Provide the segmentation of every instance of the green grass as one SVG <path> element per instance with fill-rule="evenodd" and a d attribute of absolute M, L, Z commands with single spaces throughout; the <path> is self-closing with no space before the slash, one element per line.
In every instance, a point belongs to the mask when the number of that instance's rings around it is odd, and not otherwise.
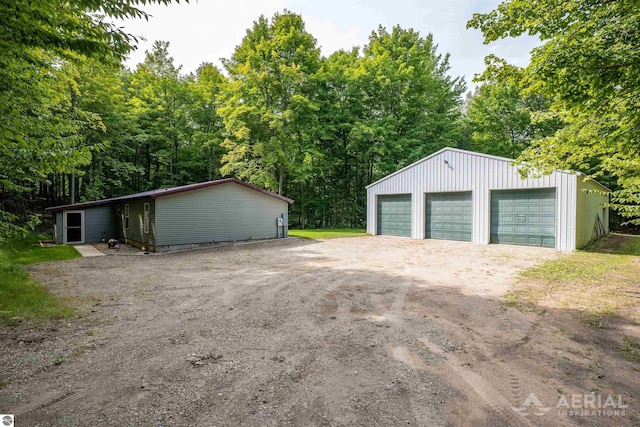
<path fill-rule="evenodd" d="M 73 247 L 61 245 L 41 248 L 38 242 L 42 236 L 31 234 L 26 239 L 12 240 L 0 248 L 0 322 L 11 323 L 26 319 L 65 317 L 71 315 L 73 311 L 41 286 L 32 280 L 22 266 L 38 262 L 61 260 L 75 258 L 81 256 Z"/>
<path fill-rule="evenodd" d="M 621 349 L 626 355 L 629 360 L 635 363 L 640 363 L 640 343 L 631 337 L 623 337 L 623 345 Z"/>
<path fill-rule="evenodd" d="M 610 235 L 585 249 L 533 267 L 520 274 L 521 282 L 516 285 L 505 302 L 507 306 L 524 305 L 540 307 L 546 305 L 573 310 L 580 313 L 584 322 L 595 327 L 602 327 L 606 322 L 606 318 L 625 308 L 633 308 L 640 305 L 636 298 L 629 298 L 629 292 L 634 293 L 638 291 L 637 277 L 640 277 L 640 263 L 637 258 L 640 254 L 640 236 Z"/>
<path fill-rule="evenodd" d="M 358 228 L 329 228 L 325 229 L 315 229 L 293 230 L 289 230 L 289 237 L 298 237 L 310 239 L 324 239 L 333 238 L 356 237 L 366 236 L 366 230 Z"/>
<path fill-rule="evenodd" d="M 68 245 L 57 245 L 46 247 L 42 247 L 38 244 L 40 240 L 45 240 L 47 236 L 35 234 L 30 234 L 24 239 L 10 241 L 5 245 L 0 248 L 0 260 L 23 265 L 41 262 L 63 260 L 77 258 L 81 256 L 76 249 Z"/>

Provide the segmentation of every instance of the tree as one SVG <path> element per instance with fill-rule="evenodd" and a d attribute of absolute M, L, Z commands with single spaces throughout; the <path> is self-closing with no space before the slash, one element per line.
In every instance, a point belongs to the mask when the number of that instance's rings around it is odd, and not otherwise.
<path fill-rule="evenodd" d="M 0 240 L 13 232 L 22 231 L 30 209 L 25 203 L 24 195 L 37 185 L 45 182 L 50 173 L 68 173 L 89 162 L 91 157 L 87 149 L 78 149 L 79 130 L 87 124 L 75 105 L 76 90 L 72 64 L 84 57 L 89 57 L 112 63 L 119 63 L 133 47 L 136 39 L 111 22 L 112 18 L 148 18 L 147 14 L 136 6 L 152 3 L 168 4 L 171 0 L 82 0 L 70 2 L 59 0 L 0 0 L 0 7 L 0 130 L 0 181 L 2 188 L 0 195 Z"/>
<path fill-rule="evenodd" d="M 38 219 L 30 215 L 32 206 L 29 194 L 36 184 L 45 181 L 50 173 L 71 173 L 77 166 L 90 162 L 90 151 L 82 143 L 80 132 L 90 118 L 76 104 L 77 89 L 74 68 L 63 64 L 53 67 L 55 57 L 39 49 L 30 53 L 33 58 L 38 58 L 41 64 L 50 64 L 50 69 L 32 64 L 25 60 L 17 60 L 7 63 L 0 72 L 7 80 L 0 78 L 2 89 L 0 93 L 0 199 L 0 240 L 13 232 L 24 230 L 19 226 L 26 223 L 32 226 Z"/>
<path fill-rule="evenodd" d="M 446 145 L 455 145 L 458 137 L 457 122 L 460 112 L 460 95 L 464 86 L 460 80 L 447 76 L 448 65 L 446 56 L 439 55 L 431 36 L 421 37 L 417 32 L 396 27 L 391 33 L 382 27 L 372 34 L 369 43 L 363 50 L 339 51 L 321 61 L 321 67 L 312 79 L 312 100 L 319 108 L 314 114 L 315 119 L 307 128 L 313 130 L 314 136 L 306 146 L 312 160 L 302 165 L 308 176 L 302 185 L 288 189 L 288 193 L 298 201 L 292 208 L 291 218 L 299 217 L 301 226 L 308 224 L 315 226 L 338 225 L 360 226 L 364 223 L 366 199 L 364 187 L 374 180 L 433 152 Z"/>
<path fill-rule="evenodd" d="M 456 145 L 460 137 L 460 95 L 465 87 L 461 79 L 448 76 L 448 56 L 439 54 L 431 36 L 423 37 L 413 30 L 378 28 L 363 49 L 356 48 L 321 58 L 315 39 L 307 32 L 300 16 L 286 11 L 269 18 L 259 17 L 225 65 L 228 79 L 214 65 L 204 63 L 195 73 L 184 76 L 171 58 L 168 43 L 157 42 L 133 72 L 123 68 L 120 62 L 128 40 L 93 13 L 105 3 L 61 4 L 61 9 L 49 17 L 37 17 L 46 25 L 76 16 L 64 25 L 80 25 L 66 36 L 74 39 L 66 43 L 56 41 L 50 46 L 24 48 L 39 61 L 16 58 L 10 62 L 12 83 L 0 96 L 16 109 L 17 136 L 3 136 L 13 144 L 0 146 L 0 174 L 6 171 L 5 189 L 13 184 L 9 199 L 29 212 L 38 209 L 25 203 L 68 203 L 70 186 L 77 186 L 81 200 L 104 198 L 160 187 L 185 184 L 232 175 L 297 199 L 290 216 L 302 226 L 362 225 L 365 217 L 365 186 L 377 178 L 448 145 Z M 91 27 L 89 21 L 96 23 L 95 32 L 115 30 L 116 40 L 101 40 L 108 45 L 81 44 Z M 36 10 L 46 11 L 48 6 L 36 0 Z M 70 50 L 78 33 L 79 51 Z M 121 9 L 106 2 L 108 13 Z M 12 163 L 11 155 L 17 152 L 19 160 Z"/>
<path fill-rule="evenodd" d="M 358 205 L 361 198 L 362 188 L 356 182 L 368 173 L 369 164 L 364 158 L 366 153 L 358 153 L 353 145 L 352 131 L 364 114 L 365 108 L 362 102 L 362 95 L 358 81 L 357 71 L 361 60 L 360 51 L 357 47 L 349 51 L 339 51 L 322 60 L 321 67 L 314 77 L 315 92 L 314 101 L 321 106 L 317 113 L 318 125 L 315 132 L 318 148 L 323 153 L 322 162 L 318 165 L 317 178 L 306 191 L 309 195 L 306 198 L 308 210 L 302 212 L 305 203 L 296 203 L 292 208 L 292 212 L 296 213 L 298 205 L 302 207 L 300 225 L 307 222 L 302 219 L 306 212 L 312 226 L 343 225 L 355 226 L 360 224 L 362 217 L 361 209 Z"/>
<path fill-rule="evenodd" d="M 78 194 L 80 199 L 86 201 L 122 195 L 137 190 L 132 184 L 135 178 L 143 175 L 143 169 L 135 163 L 135 146 L 131 143 L 135 125 L 133 118 L 128 109 L 127 101 L 129 97 L 125 87 L 126 73 L 122 66 L 106 64 L 88 58 L 77 65 L 78 105 L 82 110 L 90 112 L 100 119 L 100 125 L 84 129 L 81 133 L 85 145 L 91 148 L 91 163 L 78 170 Z M 58 176 L 48 178 L 52 182 L 58 182 Z M 58 204 L 60 200 L 52 200 Z"/>
<path fill-rule="evenodd" d="M 91 148 L 91 163 L 78 170 L 78 193 L 83 201 L 123 195 L 154 188 L 198 182 L 219 177 L 220 160 L 225 151 L 219 145 L 222 140 L 222 119 L 218 113 L 220 98 L 226 79 L 212 64 L 202 64 L 194 74 L 182 77 L 169 54 L 167 42 L 156 42 L 144 61 L 132 72 L 87 59 L 79 69 L 77 105 L 102 119 L 99 128 L 82 130 L 83 143 Z M 53 176 L 50 180 L 57 183 L 60 176 Z"/>
<path fill-rule="evenodd" d="M 540 37 L 544 45 L 533 50 L 530 64 L 524 71 L 525 94 L 542 94 L 552 100 L 550 111 L 541 115 L 543 119 L 553 116 L 563 121 L 565 125 L 547 137 L 537 138 L 520 158 L 539 170 L 548 171 L 555 167 L 590 172 L 595 177 L 611 175 L 615 177 L 617 190 L 613 194 L 612 207 L 632 223 L 640 224 L 640 112 L 640 10 L 636 0 L 601 1 L 597 0 L 545 0 L 534 2 L 508 0 L 499 5 L 497 9 L 487 14 L 475 14 L 467 26 L 482 30 L 486 44 L 504 37 L 515 37 L 526 33 Z"/>
<path fill-rule="evenodd" d="M 470 134 L 469 148 L 476 151 L 499 156 L 515 158 L 528 148 L 536 138 L 543 138 L 553 134 L 556 130 L 562 127 L 562 122 L 556 117 L 547 115 L 551 101 L 543 94 L 523 93 L 523 70 L 492 57 L 487 60 L 488 70 L 474 80 L 483 83 L 467 101 L 466 116 L 466 125 Z M 547 118 L 543 119 L 544 114 Z"/>
<path fill-rule="evenodd" d="M 224 149 L 220 145 L 223 140 L 224 125 L 219 110 L 222 105 L 222 94 L 225 89 L 227 80 L 217 67 L 209 63 L 203 63 L 192 77 L 193 82 L 189 86 L 192 103 L 188 112 L 189 120 L 193 130 L 192 141 L 195 152 L 191 157 L 195 168 L 206 166 L 205 175 L 211 180 L 220 176 L 219 170 Z"/>
<path fill-rule="evenodd" d="M 461 78 L 451 78 L 447 73 L 449 69 L 448 55 L 439 55 L 431 34 L 421 38 L 418 32 L 395 27 L 389 32 L 381 26 L 377 32 L 372 33 L 363 51 L 364 56 L 361 61 L 357 73 L 367 111 L 353 131 L 354 136 L 366 148 L 367 154 L 374 163 L 366 183 L 388 174 L 445 146 L 455 145 L 455 129 L 453 125 L 460 112 L 460 95 L 464 92 L 465 86 Z"/>
<path fill-rule="evenodd" d="M 285 11 L 281 14 L 275 14 L 270 23 L 263 15 L 255 22 L 229 60 L 223 61 L 230 78 L 225 105 L 221 110 L 226 128 L 227 137 L 222 145 L 229 151 L 223 158 L 222 174 L 233 174 L 254 183 L 283 193 L 286 175 L 291 172 L 296 161 L 300 161 L 300 148 L 304 138 L 305 124 L 317 107 L 312 103 L 308 93 L 309 80 L 319 67 L 319 50 L 316 46 L 316 41 L 305 29 L 304 22 L 299 15 Z"/>
<path fill-rule="evenodd" d="M 181 173 L 179 161 L 179 150 L 186 144 L 190 137 L 190 130 L 187 125 L 187 109 L 190 102 L 187 81 L 180 76 L 180 67 L 176 67 L 168 52 L 169 42 L 155 41 L 151 51 L 147 51 L 145 59 L 131 75 L 128 89 L 130 93 L 129 105 L 137 123 L 136 141 L 140 155 L 144 158 L 145 182 L 147 189 L 165 186 L 175 186 L 183 183 L 184 178 Z"/>
<path fill-rule="evenodd" d="M 471 149 L 493 155 L 515 158 L 530 144 L 532 138 L 531 127 L 531 119 L 529 111 L 522 106 L 519 88 L 504 84 L 484 84 L 477 89 L 469 105 L 467 115 L 472 132 L 471 139 Z"/>

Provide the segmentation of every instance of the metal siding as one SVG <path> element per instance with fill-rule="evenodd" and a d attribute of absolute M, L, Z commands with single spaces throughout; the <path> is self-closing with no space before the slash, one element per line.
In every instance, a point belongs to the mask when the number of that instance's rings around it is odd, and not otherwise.
<path fill-rule="evenodd" d="M 377 227 L 377 220 L 376 215 L 377 209 L 373 209 L 372 207 L 375 202 L 375 194 L 371 191 L 367 191 L 367 215 L 366 230 L 368 234 L 373 235 L 378 234 L 376 233 Z"/>
<path fill-rule="evenodd" d="M 575 250 L 575 242 L 576 176 L 565 171 L 555 171 L 544 177 L 521 179 L 517 168 L 509 160 L 486 156 L 481 154 L 450 149 L 442 151 L 415 164 L 367 188 L 367 231 L 371 234 L 376 234 L 377 229 L 376 218 L 376 196 L 380 194 L 394 194 L 411 193 L 413 206 L 413 224 L 412 237 L 418 239 L 424 238 L 424 193 L 436 192 L 473 191 L 473 231 L 472 242 L 480 244 L 488 244 L 490 237 L 490 190 L 528 188 L 556 188 L 556 249 L 566 251 Z M 444 159 L 450 163 L 445 165 Z"/>
<path fill-rule="evenodd" d="M 59 211 L 54 214 L 55 216 L 55 224 L 54 231 L 55 237 L 54 235 L 55 243 L 57 244 L 61 244 L 64 242 L 63 231 L 64 227 L 63 222 L 63 211 Z"/>
<path fill-rule="evenodd" d="M 567 178 L 563 176 L 559 179 L 561 184 L 558 192 L 562 195 L 556 199 L 557 209 L 556 213 L 557 217 L 557 228 L 566 230 L 571 220 L 567 216 L 569 205 L 569 200 L 566 199 L 572 195 L 568 192 L 566 187 L 569 184 Z M 556 246 L 559 250 L 563 250 L 567 247 L 568 239 L 558 239 Z"/>
<path fill-rule="evenodd" d="M 85 243 L 100 242 L 111 238 L 116 237 L 116 217 L 112 207 L 108 205 L 106 206 L 101 206 L 88 208 L 84 209 Z"/>
<path fill-rule="evenodd" d="M 289 225 L 288 218 L 288 209 L 284 211 L 282 215 L 283 219 L 283 237 L 286 238 L 288 237 L 288 229 Z"/>
<path fill-rule="evenodd" d="M 289 211 L 287 202 L 234 183 L 220 185 L 166 196 L 156 199 L 156 210 L 155 223 L 157 227 L 157 246 L 191 244 L 239 240 L 277 238 L 277 218 Z"/>
<path fill-rule="evenodd" d="M 608 207 L 603 206 L 608 203 L 609 198 L 607 193 L 600 193 L 604 190 L 599 185 L 590 180 L 584 182 L 584 177 L 577 177 L 576 234 L 576 247 L 582 247 L 594 240 L 596 217 L 599 218 L 606 232 L 608 233 Z M 596 193 L 590 193 L 587 191 L 599 191 Z"/>

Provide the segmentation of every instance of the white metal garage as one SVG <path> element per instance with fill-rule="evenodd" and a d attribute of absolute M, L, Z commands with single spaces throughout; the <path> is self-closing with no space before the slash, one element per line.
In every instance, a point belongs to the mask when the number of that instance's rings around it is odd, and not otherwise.
<path fill-rule="evenodd" d="M 558 170 L 539 178 L 522 178 L 512 160 L 453 148 L 445 148 L 394 173 L 372 184 L 367 187 L 367 232 L 371 234 L 408 235 L 415 239 L 431 238 L 470 241 L 477 244 L 497 243 L 553 247 L 558 250 L 573 251 L 598 237 L 602 230 L 608 231 L 608 189 L 595 181 L 586 179 L 583 174 Z"/>

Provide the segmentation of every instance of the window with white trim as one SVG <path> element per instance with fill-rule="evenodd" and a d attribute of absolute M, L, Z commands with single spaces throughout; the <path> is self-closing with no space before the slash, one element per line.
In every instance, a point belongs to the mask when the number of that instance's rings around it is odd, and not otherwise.
<path fill-rule="evenodd" d="M 129 204 L 125 204 L 124 209 L 124 227 L 127 231 L 129 228 L 129 219 L 130 211 Z"/>
<path fill-rule="evenodd" d="M 149 203 L 144 203 L 143 212 L 143 221 L 144 233 L 149 233 L 149 225 L 150 219 L 149 214 L 150 216 L 149 207 Z"/>

